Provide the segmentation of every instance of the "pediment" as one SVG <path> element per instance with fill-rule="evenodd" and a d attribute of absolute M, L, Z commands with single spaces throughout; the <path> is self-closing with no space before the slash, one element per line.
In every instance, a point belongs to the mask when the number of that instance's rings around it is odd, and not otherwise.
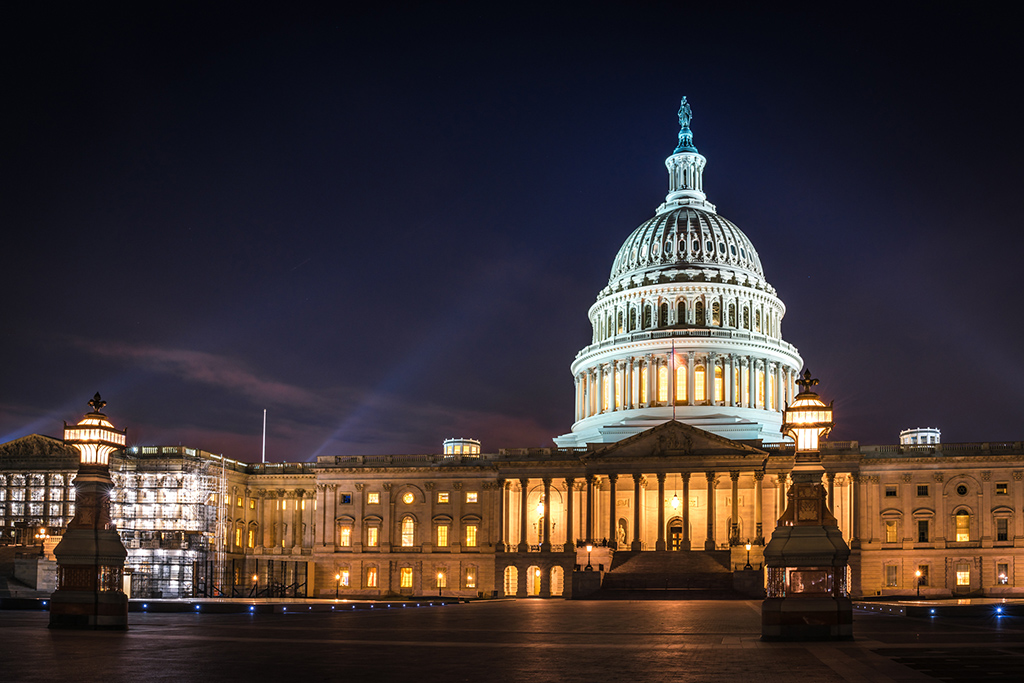
<path fill-rule="evenodd" d="M 737 442 L 677 421 L 668 421 L 615 443 L 606 445 L 583 456 L 583 461 L 649 458 L 675 458 L 691 456 L 768 456 L 766 452 L 743 443 Z"/>

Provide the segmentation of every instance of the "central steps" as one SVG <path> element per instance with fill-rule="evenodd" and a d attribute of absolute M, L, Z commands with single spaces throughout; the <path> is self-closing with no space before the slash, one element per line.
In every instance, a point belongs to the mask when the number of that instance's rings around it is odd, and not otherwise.
<path fill-rule="evenodd" d="M 650 552 L 616 551 L 609 570 L 603 577 L 601 588 L 593 597 L 607 599 L 714 599 L 743 597 L 734 591 L 730 551 L 680 551 Z"/>

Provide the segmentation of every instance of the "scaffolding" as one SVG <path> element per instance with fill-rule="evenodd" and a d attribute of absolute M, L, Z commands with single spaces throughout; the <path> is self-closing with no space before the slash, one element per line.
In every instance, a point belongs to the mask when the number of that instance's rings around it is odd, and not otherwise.
<path fill-rule="evenodd" d="M 226 547 L 225 526 L 228 470 L 224 458 L 195 449 L 183 447 L 142 447 L 126 450 L 123 458 L 111 474 L 115 485 L 111 503 L 112 520 L 117 527 L 128 552 L 125 569 L 131 579 L 130 588 L 132 597 L 157 598 L 176 598 L 217 595 L 223 585 Z"/>

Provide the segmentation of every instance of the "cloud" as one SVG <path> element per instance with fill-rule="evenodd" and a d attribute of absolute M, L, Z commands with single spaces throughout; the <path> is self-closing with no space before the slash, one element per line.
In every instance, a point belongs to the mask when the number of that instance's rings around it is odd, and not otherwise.
<path fill-rule="evenodd" d="M 88 341 L 77 343 L 79 347 L 96 355 L 131 361 L 149 370 L 169 374 L 185 380 L 214 386 L 249 398 L 264 404 L 271 403 L 313 408 L 322 402 L 316 394 L 300 387 L 263 378 L 235 359 L 227 356 L 198 351 L 114 342 L 99 343 Z"/>

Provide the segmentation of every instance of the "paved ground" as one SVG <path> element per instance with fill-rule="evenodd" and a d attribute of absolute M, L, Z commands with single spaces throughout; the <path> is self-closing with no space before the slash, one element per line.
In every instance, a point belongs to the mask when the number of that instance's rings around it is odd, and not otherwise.
<path fill-rule="evenodd" d="M 340 613 L 238 614 L 131 614 L 128 633 L 48 631 L 44 612 L 0 611 L 0 680 L 12 683 L 51 681 L 275 681 L 529 681 L 740 681 L 752 683 L 816 681 L 1024 681 L 1024 618 L 920 619 L 857 612 L 855 642 L 797 644 L 761 643 L 759 603 L 751 601 L 605 602 L 528 600 Z"/>

